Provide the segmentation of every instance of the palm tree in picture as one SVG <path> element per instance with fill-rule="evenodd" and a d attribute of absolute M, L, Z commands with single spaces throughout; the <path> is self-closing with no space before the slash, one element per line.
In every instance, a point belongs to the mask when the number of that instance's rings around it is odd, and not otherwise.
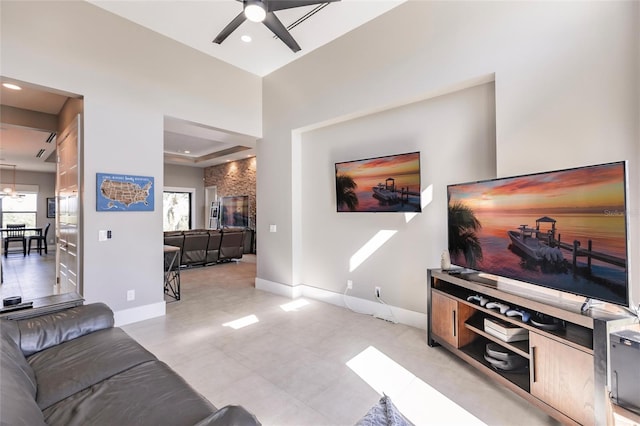
<path fill-rule="evenodd" d="M 482 260 L 483 256 L 482 249 L 477 233 L 482 226 L 472 209 L 460 202 L 456 202 L 448 206 L 449 235 L 448 239 L 449 243 L 449 252 L 456 257 L 463 255 L 466 261 L 467 266 L 471 268 L 477 267 L 477 262 Z"/>
<path fill-rule="evenodd" d="M 358 204 L 358 199 L 355 190 L 358 187 L 354 180 L 350 176 L 346 175 L 336 175 L 336 187 L 337 201 L 338 209 L 340 210 L 342 206 L 346 206 L 349 210 L 353 211 L 357 208 Z"/>

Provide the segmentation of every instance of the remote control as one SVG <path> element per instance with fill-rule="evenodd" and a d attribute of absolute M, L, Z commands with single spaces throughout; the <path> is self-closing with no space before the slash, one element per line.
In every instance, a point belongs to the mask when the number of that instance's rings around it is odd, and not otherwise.
<path fill-rule="evenodd" d="M 521 309 L 511 309 L 506 312 L 506 316 L 512 317 L 513 316 L 520 316 L 523 322 L 528 322 L 531 316 L 530 313 L 527 312 Z"/>
<path fill-rule="evenodd" d="M 467 297 L 466 301 L 472 301 L 477 302 L 481 305 L 479 306 L 485 306 L 489 301 L 489 299 L 479 295 L 474 295 Z"/>
<path fill-rule="evenodd" d="M 499 309 L 501 314 L 505 314 L 510 308 L 508 305 L 497 302 L 489 302 L 484 306 L 488 309 L 492 309 L 497 308 Z"/>

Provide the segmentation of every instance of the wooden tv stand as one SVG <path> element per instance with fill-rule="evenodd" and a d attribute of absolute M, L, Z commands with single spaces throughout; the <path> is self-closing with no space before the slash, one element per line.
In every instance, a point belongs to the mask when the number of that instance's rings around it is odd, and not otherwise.
<path fill-rule="evenodd" d="M 564 424 L 605 425 L 607 418 L 606 405 L 608 336 L 610 332 L 623 328 L 632 323 L 634 318 L 621 310 L 611 312 L 600 308 L 581 313 L 581 303 L 571 300 L 564 300 L 555 293 L 534 291 L 531 285 L 483 278 L 477 273 L 452 274 L 436 269 L 428 269 L 428 316 L 427 339 L 429 346 L 441 345 L 491 378 L 541 409 Z M 503 303 L 513 308 L 521 308 L 532 314 L 539 313 L 558 319 L 563 326 L 558 330 L 546 330 L 523 322 L 519 316 L 506 316 L 496 309 L 487 309 L 475 301 L 467 301 L 468 296 L 480 295 L 492 301 Z M 524 372 L 514 373 L 497 369 L 484 359 L 486 343 L 496 343 L 529 361 Z M 528 340 L 506 342 L 484 331 L 484 318 L 494 318 L 528 329 Z"/>

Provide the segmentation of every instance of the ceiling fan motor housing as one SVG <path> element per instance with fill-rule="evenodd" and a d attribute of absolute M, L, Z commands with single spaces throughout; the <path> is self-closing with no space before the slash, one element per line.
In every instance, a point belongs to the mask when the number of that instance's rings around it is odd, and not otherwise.
<path fill-rule="evenodd" d="M 301 48 L 286 28 L 275 14 L 275 11 L 313 5 L 335 2 L 341 0 L 238 0 L 243 2 L 243 11 L 232 20 L 216 37 L 212 42 L 220 44 L 247 19 L 256 22 L 261 22 L 268 28 L 294 52 L 301 50 Z"/>

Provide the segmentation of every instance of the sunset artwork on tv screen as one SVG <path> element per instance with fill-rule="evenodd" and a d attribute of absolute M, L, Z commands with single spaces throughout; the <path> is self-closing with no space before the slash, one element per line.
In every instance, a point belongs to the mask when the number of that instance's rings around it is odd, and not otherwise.
<path fill-rule="evenodd" d="M 448 241 L 451 260 L 453 264 L 477 271 L 514 279 L 587 297 L 624 305 L 629 304 L 626 196 L 626 174 L 624 161 L 605 164 L 515 177 L 452 185 L 448 185 Z"/>
<path fill-rule="evenodd" d="M 352 161 L 335 163 L 336 193 L 337 212 L 421 212 L 420 195 L 420 152 L 409 153 Z"/>

